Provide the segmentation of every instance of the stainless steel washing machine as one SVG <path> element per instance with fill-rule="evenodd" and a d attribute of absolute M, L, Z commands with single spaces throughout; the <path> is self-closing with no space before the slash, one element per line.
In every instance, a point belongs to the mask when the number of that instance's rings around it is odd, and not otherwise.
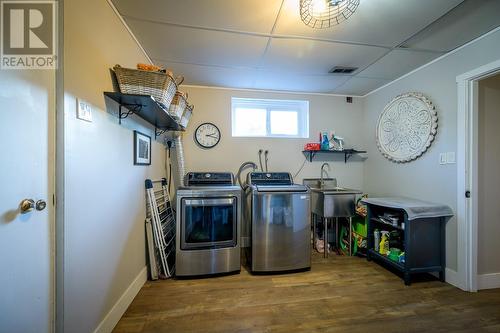
<path fill-rule="evenodd" d="M 306 269 L 310 268 L 311 262 L 311 240 L 310 193 L 307 186 L 294 184 L 291 175 L 287 173 L 271 173 L 251 172 L 248 176 L 244 202 L 245 208 L 245 223 L 249 223 L 251 249 L 249 258 L 251 272 L 279 272 Z"/>
<path fill-rule="evenodd" d="M 178 189 L 177 196 L 176 271 L 176 276 L 192 276 L 225 273 L 236 272 L 240 271 L 240 246 L 241 200 L 241 188 L 234 185 L 234 176 L 230 173 L 205 172 L 201 173 L 191 172 L 186 175 L 185 182 L 186 186 Z"/>

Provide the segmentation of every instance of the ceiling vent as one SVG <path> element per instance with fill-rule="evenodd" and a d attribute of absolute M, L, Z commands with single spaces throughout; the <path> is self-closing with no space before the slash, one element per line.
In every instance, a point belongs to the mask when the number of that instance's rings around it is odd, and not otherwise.
<path fill-rule="evenodd" d="M 348 67 L 340 66 L 336 66 L 331 69 L 330 69 L 329 73 L 334 74 L 351 74 L 357 70 L 359 68 L 355 67 Z"/>

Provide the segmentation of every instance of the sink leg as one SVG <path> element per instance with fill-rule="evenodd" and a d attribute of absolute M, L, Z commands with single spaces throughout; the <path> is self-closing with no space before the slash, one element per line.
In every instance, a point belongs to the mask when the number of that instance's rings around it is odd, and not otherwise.
<path fill-rule="evenodd" d="M 328 218 L 323 218 L 324 224 L 324 258 L 327 258 L 328 256 Z"/>
<path fill-rule="evenodd" d="M 316 245 L 316 218 L 315 214 L 311 214 L 311 216 L 313 227 L 313 249 L 317 250 Z"/>
<path fill-rule="evenodd" d="M 352 256 L 352 217 L 349 217 L 349 255 Z"/>
<path fill-rule="evenodd" d="M 339 228 L 338 221 L 338 217 L 335 217 L 335 245 L 338 252 L 340 248 L 340 247 L 339 240 L 340 242 L 339 233 Z"/>

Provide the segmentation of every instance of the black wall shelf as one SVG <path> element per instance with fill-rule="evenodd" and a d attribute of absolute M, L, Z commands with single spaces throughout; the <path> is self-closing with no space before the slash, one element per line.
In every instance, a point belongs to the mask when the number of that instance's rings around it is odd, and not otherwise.
<path fill-rule="evenodd" d="M 168 113 L 166 109 L 151 96 L 147 95 L 125 94 L 118 92 L 104 92 L 105 96 L 113 100 L 119 104 L 119 122 L 121 125 L 121 119 L 126 119 L 130 114 L 135 114 L 154 126 L 155 126 L 155 139 L 167 131 L 184 131 L 185 129 Z"/>
<path fill-rule="evenodd" d="M 346 149 L 342 150 L 306 150 L 302 151 L 303 153 L 309 161 L 310 162 L 312 162 L 314 158 L 317 154 L 344 154 L 344 158 L 345 164 L 349 159 L 349 158 L 355 154 L 359 154 L 366 153 L 366 151 L 360 151 L 353 149 Z"/>

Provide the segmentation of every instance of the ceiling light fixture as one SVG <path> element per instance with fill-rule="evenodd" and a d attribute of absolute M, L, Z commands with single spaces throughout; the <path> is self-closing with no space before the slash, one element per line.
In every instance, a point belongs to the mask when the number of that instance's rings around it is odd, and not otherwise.
<path fill-rule="evenodd" d="M 359 4 L 360 0 L 300 0 L 300 15 L 303 22 L 310 27 L 318 29 L 328 28 L 344 21 L 350 17 L 356 10 Z"/>

